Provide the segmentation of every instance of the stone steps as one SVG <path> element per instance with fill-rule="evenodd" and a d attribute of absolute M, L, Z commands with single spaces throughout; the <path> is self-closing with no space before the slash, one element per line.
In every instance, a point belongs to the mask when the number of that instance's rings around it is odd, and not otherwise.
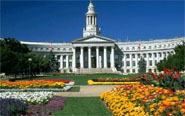
<path fill-rule="evenodd" d="M 81 69 L 76 69 L 76 73 L 79 74 L 86 74 L 99 73 L 115 73 L 118 71 L 116 71 L 111 68 L 89 68 L 91 69 L 87 68 L 83 68 Z"/>

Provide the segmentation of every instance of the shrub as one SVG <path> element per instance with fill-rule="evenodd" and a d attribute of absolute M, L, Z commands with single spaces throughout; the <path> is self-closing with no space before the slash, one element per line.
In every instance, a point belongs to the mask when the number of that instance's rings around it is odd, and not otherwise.
<path fill-rule="evenodd" d="M 170 88 L 174 91 L 176 90 L 180 90 L 185 89 L 185 81 L 182 77 L 180 73 L 181 72 L 176 71 L 173 69 L 164 69 L 164 73 L 159 73 L 161 74 L 157 75 L 153 73 L 149 73 L 142 76 L 141 83 L 146 84 L 152 84 L 156 86 L 160 86 L 164 88 Z"/>
<path fill-rule="evenodd" d="M 15 116 L 23 114 L 25 114 L 27 107 L 26 109 L 26 104 L 22 101 L 17 99 L 13 99 L 9 98 L 3 99 L 0 98 L 0 114 L 3 116 Z"/>

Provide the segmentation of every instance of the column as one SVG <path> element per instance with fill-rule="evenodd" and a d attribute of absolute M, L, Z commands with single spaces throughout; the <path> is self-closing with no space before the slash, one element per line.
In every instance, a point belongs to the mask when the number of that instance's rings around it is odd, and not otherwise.
<path fill-rule="evenodd" d="M 99 47 L 96 47 L 96 68 L 99 68 Z"/>
<path fill-rule="evenodd" d="M 114 68 L 115 63 L 114 62 L 114 46 L 112 46 L 111 49 L 111 68 Z"/>
<path fill-rule="evenodd" d="M 86 25 L 88 25 L 88 17 L 86 17 Z"/>
<path fill-rule="evenodd" d="M 69 68 L 69 55 L 66 55 L 66 68 Z"/>
<path fill-rule="evenodd" d="M 130 73 L 132 73 L 132 66 L 133 68 L 132 59 L 132 54 L 130 54 Z"/>
<path fill-rule="evenodd" d="M 165 59 L 164 58 L 164 54 L 165 53 L 161 52 L 162 57 L 161 60 Z"/>
<path fill-rule="evenodd" d="M 88 47 L 88 67 L 91 68 L 91 47 Z"/>
<path fill-rule="evenodd" d="M 90 16 L 88 16 L 88 25 L 90 25 Z"/>
<path fill-rule="evenodd" d="M 107 68 L 107 47 L 104 47 L 104 68 Z"/>
<path fill-rule="evenodd" d="M 80 67 L 83 68 L 84 67 L 83 58 L 84 58 L 83 53 L 83 47 L 79 48 L 81 49 L 80 62 Z"/>
<path fill-rule="evenodd" d="M 154 68 L 155 64 L 155 57 L 153 52 L 152 54 L 152 65 Z"/>
<path fill-rule="evenodd" d="M 60 58 L 60 69 L 63 69 L 63 55 L 61 55 Z"/>
<path fill-rule="evenodd" d="M 92 16 L 92 25 L 94 25 L 94 16 Z"/>
<path fill-rule="evenodd" d="M 97 23 L 96 17 L 95 16 L 95 26 Z"/>
<path fill-rule="evenodd" d="M 159 53 L 157 51 L 156 55 L 157 53 L 157 63 L 160 61 L 159 57 Z"/>
<path fill-rule="evenodd" d="M 76 48 L 73 48 L 73 61 L 72 59 L 73 69 L 77 68 L 76 67 Z"/>
<path fill-rule="evenodd" d="M 149 55 L 150 54 L 146 53 L 146 61 L 147 63 L 146 68 L 146 72 L 149 72 Z"/>
<path fill-rule="evenodd" d="M 136 54 L 135 59 L 136 57 L 136 63 L 135 61 L 136 65 L 135 63 L 136 67 L 136 71 L 135 69 L 136 73 L 138 73 L 138 68 L 139 70 L 138 65 L 138 54 L 136 52 L 135 56 Z"/>
<path fill-rule="evenodd" d="M 126 52 L 124 55 L 124 73 L 126 73 L 126 66 L 127 68 L 126 63 L 126 58 L 127 60 L 126 56 Z"/>

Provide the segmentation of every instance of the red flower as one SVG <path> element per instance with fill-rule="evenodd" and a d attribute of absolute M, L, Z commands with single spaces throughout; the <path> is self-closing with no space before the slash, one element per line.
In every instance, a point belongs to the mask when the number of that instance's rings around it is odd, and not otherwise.
<path fill-rule="evenodd" d="M 171 112 L 168 112 L 168 116 L 173 114 L 172 110 Z"/>

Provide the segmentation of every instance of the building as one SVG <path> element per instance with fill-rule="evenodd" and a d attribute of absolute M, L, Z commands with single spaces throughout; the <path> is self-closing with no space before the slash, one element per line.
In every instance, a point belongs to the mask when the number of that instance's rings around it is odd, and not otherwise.
<path fill-rule="evenodd" d="M 147 72 L 157 72 L 156 65 L 160 60 L 167 58 L 169 54 L 174 54 L 173 48 L 180 44 L 181 44 L 185 41 L 185 37 L 159 40 L 135 42 L 117 42 L 110 38 L 104 37 L 100 35 L 100 30 L 97 24 L 97 15 L 94 9 L 94 6 L 91 0 L 88 7 L 88 11 L 86 14 L 86 26 L 83 30 L 83 37 L 75 40 L 70 43 L 54 43 L 32 42 L 26 42 L 22 41 L 21 43 L 28 45 L 29 49 L 33 51 L 41 54 L 46 55 L 52 50 L 55 55 L 59 65 L 61 72 L 86 73 L 115 73 L 121 71 L 124 73 L 138 73 L 138 62 L 143 56 L 147 63 Z"/>

